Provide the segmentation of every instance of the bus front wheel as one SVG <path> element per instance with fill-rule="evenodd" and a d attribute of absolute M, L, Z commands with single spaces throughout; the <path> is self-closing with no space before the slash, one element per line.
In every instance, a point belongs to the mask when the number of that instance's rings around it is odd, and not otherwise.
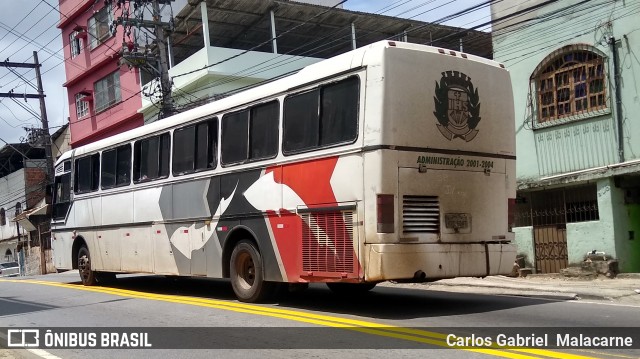
<path fill-rule="evenodd" d="M 273 291 L 275 283 L 266 282 L 264 279 L 264 272 L 262 259 L 260 254 L 253 243 L 247 240 L 241 240 L 235 247 L 231 255 L 230 266 L 230 274 L 231 282 L 234 292 L 239 300 L 245 302 L 258 302 L 266 299 Z"/>
<path fill-rule="evenodd" d="M 86 286 L 92 286 L 97 284 L 96 272 L 91 269 L 91 262 L 89 250 L 86 246 L 82 246 L 78 252 L 78 268 L 82 283 Z"/>

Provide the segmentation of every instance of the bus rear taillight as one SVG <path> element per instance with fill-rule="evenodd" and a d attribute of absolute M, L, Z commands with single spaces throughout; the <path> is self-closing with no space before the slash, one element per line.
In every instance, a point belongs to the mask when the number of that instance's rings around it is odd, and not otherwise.
<path fill-rule="evenodd" d="M 513 227 L 515 226 L 515 219 L 516 203 L 516 199 L 514 198 L 508 198 L 508 232 L 512 232 Z"/>
<path fill-rule="evenodd" d="M 388 194 L 377 194 L 377 233 L 394 233 L 394 195 Z"/>

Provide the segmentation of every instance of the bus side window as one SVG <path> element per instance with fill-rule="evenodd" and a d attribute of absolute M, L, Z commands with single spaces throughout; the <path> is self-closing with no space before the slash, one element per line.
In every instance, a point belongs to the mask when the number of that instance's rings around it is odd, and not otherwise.
<path fill-rule="evenodd" d="M 98 189 L 100 174 L 100 154 L 94 154 L 89 156 L 83 157 L 75 160 L 74 183 L 74 189 L 75 193 L 85 193 L 97 190 Z"/>
<path fill-rule="evenodd" d="M 343 80 L 324 85 L 315 90 L 292 95 L 285 98 L 284 107 L 284 129 L 283 150 L 284 154 L 293 154 L 331 145 L 352 143 L 357 138 L 358 130 L 359 86 L 359 79 L 356 75 Z"/>
<path fill-rule="evenodd" d="M 217 146 L 217 117 L 209 120 L 175 130 L 173 134 L 173 165 L 172 172 L 174 176 L 196 172 L 215 168 L 217 164 L 216 154 Z"/>
<path fill-rule="evenodd" d="M 132 152 L 130 143 L 117 148 L 117 155 L 116 178 L 116 185 L 117 187 L 130 185 L 131 181 L 131 157 Z"/>
<path fill-rule="evenodd" d="M 143 182 L 167 177 L 169 173 L 169 157 L 170 139 L 169 132 L 159 135 L 143 139 L 135 142 L 134 149 L 134 183 Z"/>
<path fill-rule="evenodd" d="M 227 114 L 222 117 L 222 147 L 221 162 L 224 164 L 228 164 L 241 163 L 247 160 L 248 156 L 248 150 L 249 110 L 244 110 Z"/>
<path fill-rule="evenodd" d="M 276 156 L 278 151 L 279 102 L 276 100 L 267 103 L 252 107 L 250 114 L 249 145 L 249 159 L 254 160 L 272 158 Z"/>
<path fill-rule="evenodd" d="M 318 90 L 311 91 L 286 97 L 284 101 L 284 119 L 283 150 L 284 154 L 300 152 L 317 147 L 319 142 L 319 94 Z"/>
<path fill-rule="evenodd" d="M 174 175 L 190 173 L 194 172 L 195 168 L 196 127 L 193 125 L 187 127 L 175 130 L 173 134 L 173 167 L 172 171 Z"/>
<path fill-rule="evenodd" d="M 359 79 L 355 76 L 348 79 L 321 87 L 320 133 L 320 145 L 324 146 L 341 143 L 346 143 L 354 141 L 357 137 L 358 128 L 359 88 Z"/>
<path fill-rule="evenodd" d="M 253 161 L 276 157 L 278 150 L 279 101 L 275 100 L 269 102 L 253 106 L 247 109 L 225 115 L 222 120 L 222 163 L 226 165 L 244 163 L 248 161 Z"/>
<path fill-rule="evenodd" d="M 130 184 L 131 160 L 131 144 L 126 144 L 110 150 L 103 151 L 102 158 L 101 185 L 102 189 L 107 189 L 117 187 L 125 186 Z"/>

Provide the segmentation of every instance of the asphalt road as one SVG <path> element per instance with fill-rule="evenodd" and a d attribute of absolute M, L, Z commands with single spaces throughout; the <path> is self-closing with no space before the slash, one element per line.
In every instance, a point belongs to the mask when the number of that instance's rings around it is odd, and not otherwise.
<path fill-rule="evenodd" d="M 598 349 L 488 349 L 468 348 L 448 349 L 446 335 L 454 333 L 460 337 L 523 333 L 527 330 L 512 328 L 558 327 L 560 332 L 574 334 L 591 332 L 600 335 L 639 331 L 640 313 L 639 307 L 566 301 L 557 301 L 532 297 L 520 297 L 434 291 L 396 287 L 378 287 L 366 295 L 357 297 L 342 297 L 330 292 L 324 285 L 314 285 L 305 291 L 282 296 L 270 304 L 244 304 L 235 300 L 229 282 L 222 280 L 187 279 L 176 280 L 159 276 L 125 276 L 106 287 L 83 287 L 78 282 L 77 272 L 0 281 L 0 337 L 7 329 L 40 328 L 74 327 L 73 331 L 95 332 L 97 327 L 115 327 L 124 332 L 140 327 L 149 332 L 154 349 L 74 349 L 18 350 L 11 352 L 18 357 L 36 358 L 52 355 L 62 358 L 104 358 L 125 357 L 148 358 L 169 357 L 192 358 L 229 357 L 234 358 L 263 357 L 268 358 L 299 357 L 328 358 L 338 357 L 365 358 L 394 356 L 399 358 L 430 357 L 467 358 L 505 357 L 514 359 L 545 358 L 639 358 L 640 350 Z M 629 327 L 619 332 L 601 327 Z M 536 329 L 537 336 L 542 336 L 545 330 Z M 178 347 L 186 349 L 156 349 Z"/>

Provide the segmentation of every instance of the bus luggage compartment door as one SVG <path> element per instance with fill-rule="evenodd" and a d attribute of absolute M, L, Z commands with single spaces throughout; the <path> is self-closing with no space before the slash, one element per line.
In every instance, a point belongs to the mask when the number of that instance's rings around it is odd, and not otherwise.
<path fill-rule="evenodd" d="M 462 243 L 483 242 L 495 240 L 507 232 L 507 197 L 504 171 L 490 171 L 423 169 L 412 167 L 399 167 L 398 223 L 399 242 L 408 243 Z"/>

